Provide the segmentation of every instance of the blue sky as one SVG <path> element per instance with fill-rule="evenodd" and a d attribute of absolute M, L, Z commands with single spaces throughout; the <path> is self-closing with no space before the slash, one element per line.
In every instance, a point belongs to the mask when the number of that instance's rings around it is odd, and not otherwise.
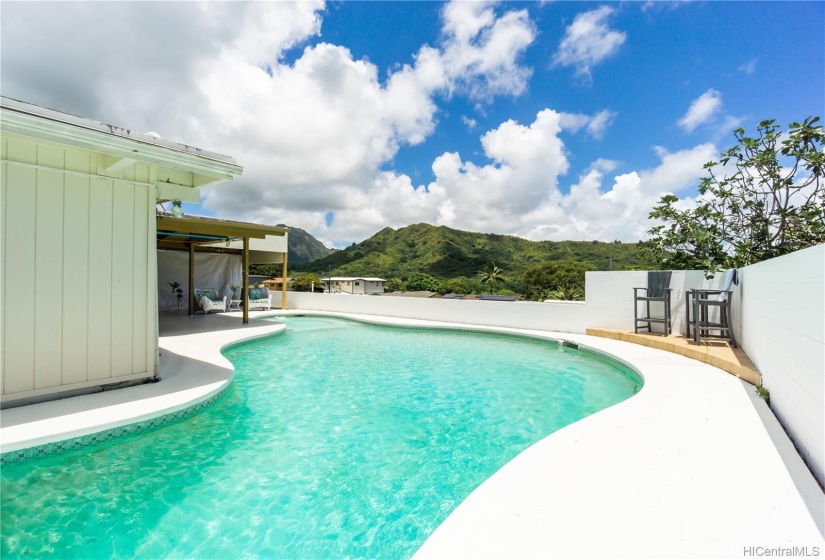
<path fill-rule="evenodd" d="M 363 240 L 384 227 L 426 222 L 476 231 L 514 234 L 533 239 L 590 239 L 634 241 L 646 237 L 648 211 L 663 193 L 674 192 L 691 205 L 705 162 L 733 143 L 732 129 L 740 125 L 751 132 L 761 119 L 773 118 L 782 125 L 824 112 L 825 98 L 825 2 L 592 2 L 441 3 L 437 2 L 109 3 L 2 3 L 2 94 L 222 152 L 235 157 L 246 170 L 240 180 L 202 190 L 202 204 L 185 208 L 189 212 L 302 227 L 332 246 Z"/>
<path fill-rule="evenodd" d="M 590 113 L 607 107 L 618 114 L 602 141 L 576 136 L 565 142 L 575 157 L 570 175 L 574 175 L 597 157 L 611 157 L 628 169 L 656 164 L 657 159 L 651 147 L 659 144 L 671 150 L 692 147 L 699 138 L 732 142 L 732 128 L 724 128 L 724 135 L 710 122 L 688 134 L 676 124 L 693 101 L 710 88 L 721 92 L 726 111 L 742 120 L 739 125 L 751 128 L 762 119 L 773 118 L 784 125 L 812 114 L 821 115 L 825 106 L 825 3 L 803 2 L 732 2 L 660 3 L 650 6 L 640 2 L 613 4 L 584 2 L 534 3 L 499 3 L 498 11 L 527 8 L 539 31 L 535 42 L 524 52 L 523 63 L 534 70 L 526 93 L 516 97 L 497 97 L 480 112 L 473 108 L 474 103 L 461 96 L 439 99 L 439 128 L 426 143 L 402 150 L 387 167 L 415 175 L 425 182 L 432 179 L 431 163 L 440 153 L 457 150 L 469 154 L 480 154 L 479 133 L 510 119 L 529 123 L 545 107 L 575 113 Z M 340 2 L 329 4 L 321 35 L 312 42 L 330 41 L 348 46 L 356 58 L 367 57 L 384 75 L 399 63 L 411 63 L 413 53 L 424 43 L 434 44 L 440 36 L 440 2 Z M 610 5 L 616 12 L 608 19 L 610 27 L 628 36 L 620 48 L 592 70 L 592 82 L 575 78 L 572 68 L 554 66 L 551 61 L 566 28 L 580 13 Z M 461 121 L 463 115 L 479 123 L 473 130 Z"/>

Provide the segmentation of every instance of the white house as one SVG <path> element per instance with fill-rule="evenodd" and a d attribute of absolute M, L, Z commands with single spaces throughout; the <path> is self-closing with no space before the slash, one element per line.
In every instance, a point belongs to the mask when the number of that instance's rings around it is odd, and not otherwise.
<path fill-rule="evenodd" d="M 373 294 L 384 293 L 386 280 L 374 277 L 331 277 L 322 279 L 322 283 L 326 291 L 339 292 L 343 292 L 353 294 Z"/>
<path fill-rule="evenodd" d="M 156 378 L 158 358 L 157 345 L 158 282 L 157 249 L 160 218 L 156 216 L 156 204 L 169 200 L 199 202 L 199 187 L 239 176 L 243 171 L 233 158 L 160 138 L 156 133 L 140 133 L 4 97 L 0 99 L 0 159 L 2 163 L 0 210 L 2 241 L 0 248 L 0 404 L 9 406 L 91 391 L 103 386 L 136 384 Z M 268 234 L 283 235 L 285 231 L 248 224 L 224 235 L 228 242 L 243 244 L 244 262 L 248 262 L 250 236 L 263 239 Z M 179 239 L 204 226 L 193 220 L 168 237 Z"/>

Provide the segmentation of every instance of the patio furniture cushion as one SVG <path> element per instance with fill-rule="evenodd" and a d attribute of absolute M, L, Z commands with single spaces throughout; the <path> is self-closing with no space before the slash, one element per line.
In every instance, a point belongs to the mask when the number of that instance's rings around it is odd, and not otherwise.
<path fill-rule="evenodd" d="M 202 311 L 206 314 L 212 311 L 225 311 L 227 298 L 226 297 L 220 298 L 216 290 L 214 289 L 193 289 L 195 300 Z"/>
<path fill-rule="evenodd" d="M 266 288 L 248 288 L 249 308 L 259 308 L 270 309 L 269 290 Z"/>
<path fill-rule="evenodd" d="M 217 293 L 216 289 L 194 289 L 195 299 L 199 299 L 205 297 L 215 304 L 222 304 L 226 298 L 220 298 Z"/>
<path fill-rule="evenodd" d="M 259 300 L 268 299 L 268 294 L 265 288 L 249 288 L 249 300 Z"/>

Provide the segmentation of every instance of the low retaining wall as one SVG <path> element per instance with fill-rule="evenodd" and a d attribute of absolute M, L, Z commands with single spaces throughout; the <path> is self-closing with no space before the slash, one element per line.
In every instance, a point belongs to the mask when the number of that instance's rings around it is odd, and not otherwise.
<path fill-rule="evenodd" d="M 427 298 L 333 294 L 320 294 L 288 292 L 288 307 L 301 309 L 390 316 L 403 318 L 466 323 L 475 325 L 508 327 L 583 333 L 588 325 L 586 304 L 578 302 L 541 303 L 533 302 L 507 302 L 472 300 L 446 300 L 438 298 Z"/>

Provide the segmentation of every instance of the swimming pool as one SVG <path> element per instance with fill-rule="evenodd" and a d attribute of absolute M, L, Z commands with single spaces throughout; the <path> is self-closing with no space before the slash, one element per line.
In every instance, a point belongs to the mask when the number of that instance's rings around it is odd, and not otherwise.
<path fill-rule="evenodd" d="M 225 352 L 237 369 L 232 393 L 202 413 L 162 428 L 39 461 L 4 466 L 2 473 L 2 552 L 3 556 L 113 557 L 358 557 L 407 558 L 472 490 L 522 450 L 561 427 L 631 396 L 639 389 L 639 380 L 613 366 L 559 345 L 531 339 L 471 333 L 371 326 L 337 318 L 287 318 L 288 330 L 278 337 L 237 347 Z"/>

